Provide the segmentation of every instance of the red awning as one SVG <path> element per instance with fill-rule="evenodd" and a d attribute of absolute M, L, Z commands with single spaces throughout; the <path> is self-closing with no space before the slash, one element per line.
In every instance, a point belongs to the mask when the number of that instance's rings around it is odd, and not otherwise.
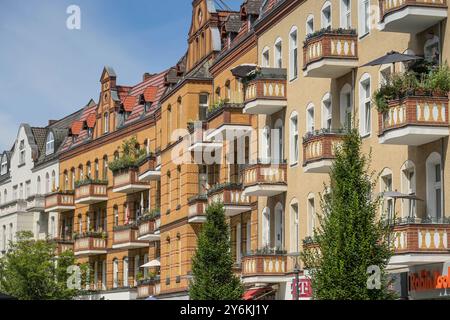
<path fill-rule="evenodd" d="M 258 288 L 249 290 L 245 292 L 242 298 L 244 299 L 242 300 L 257 300 L 257 298 L 264 294 L 274 290 L 270 287 L 264 287 L 262 288 Z"/>

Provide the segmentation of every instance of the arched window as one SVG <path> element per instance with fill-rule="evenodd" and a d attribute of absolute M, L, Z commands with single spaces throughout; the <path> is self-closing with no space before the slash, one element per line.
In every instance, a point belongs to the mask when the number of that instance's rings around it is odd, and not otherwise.
<path fill-rule="evenodd" d="M 416 170 L 414 162 L 407 160 L 403 165 L 401 169 L 401 190 L 403 194 L 412 195 L 416 195 Z M 416 211 L 416 200 L 402 199 L 402 217 L 416 217 L 417 212 Z"/>
<path fill-rule="evenodd" d="M 75 189 L 76 175 L 75 168 L 72 168 L 71 171 L 71 190 L 74 190 Z"/>
<path fill-rule="evenodd" d="M 105 134 L 109 132 L 109 113 L 107 112 L 104 113 L 103 122 L 103 126 L 104 132 Z"/>
<path fill-rule="evenodd" d="M 442 164 L 441 155 L 435 152 L 434 152 L 426 159 L 426 170 L 427 204 L 427 217 L 432 218 L 435 223 L 441 222 L 442 217 L 443 203 L 442 180 Z"/>
<path fill-rule="evenodd" d="M 275 53 L 275 68 L 282 68 L 283 66 L 283 61 L 282 56 L 283 58 L 282 45 L 282 40 L 283 39 L 279 38 L 275 41 L 274 49 Z"/>
<path fill-rule="evenodd" d="M 129 263 L 128 257 L 125 257 L 123 260 L 123 287 L 128 287 L 128 283 L 129 267 Z"/>
<path fill-rule="evenodd" d="M 56 175 L 55 171 L 52 171 L 52 178 L 51 182 L 52 190 L 51 189 L 52 193 L 55 189 L 56 191 L 57 186 L 56 185 Z"/>
<path fill-rule="evenodd" d="M 97 180 L 99 179 L 99 161 L 97 158 L 94 163 L 94 179 Z"/>
<path fill-rule="evenodd" d="M 352 123 L 353 104 L 352 95 L 352 88 L 350 84 L 345 84 L 342 89 L 340 93 L 340 118 L 341 126 L 346 129 L 349 130 L 351 129 Z"/>
<path fill-rule="evenodd" d="M 45 191 L 47 195 L 50 191 L 50 178 L 49 173 L 46 173 L 45 190 Z"/>
<path fill-rule="evenodd" d="M 64 189 L 65 191 L 69 190 L 69 178 L 67 170 L 65 170 L 64 173 Z"/>
<path fill-rule="evenodd" d="M 50 155 L 54 153 L 54 136 L 52 132 L 50 132 L 47 137 L 46 144 L 46 155 Z"/>
<path fill-rule="evenodd" d="M 326 1 L 323 6 L 321 12 L 321 27 L 324 28 L 331 28 L 332 24 L 332 18 L 331 3 L 328 1 Z"/>
<path fill-rule="evenodd" d="M 360 117 L 360 130 L 361 136 L 367 136 L 371 134 L 371 125 L 372 119 L 371 115 L 372 111 L 372 102 L 371 83 L 371 79 L 370 74 L 366 73 L 361 77 L 359 85 Z"/>
<path fill-rule="evenodd" d="M 40 195 L 41 195 L 41 190 L 42 192 L 41 187 L 41 178 L 39 175 L 37 178 L 37 187 L 36 185 L 37 190 L 37 194 Z"/>
<path fill-rule="evenodd" d="M 294 165 L 298 164 L 299 158 L 299 136 L 298 115 L 295 111 L 291 114 L 290 119 L 290 165 Z"/>
<path fill-rule="evenodd" d="M 118 205 L 114 206 L 113 210 L 114 220 L 114 226 L 119 226 L 119 211 L 117 206 Z"/>
<path fill-rule="evenodd" d="M 271 130 L 269 126 L 265 126 L 262 131 L 261 142 L 261 160 L 265 163 L 270 163 L 271 153 Z"/>
<path fill-rule="evenodd" d="M 6 155 L 3 155 L 1 163 L 0 175 L 4 175 L 7 174 L 8 170 L 8 159 Z"/>
<path fill-rule="evenodd" d="M 306 119 L 307 123 L 306 124 L 307 132 L 313 134 L 315 130 L 315 106 L 311 103 L 307 106 L 306 113 Z"/>
<path fill-rule="evenodd" d="M 78 175 L 80 181 L 83 180 L 84 180 L 84 172 L 83 165 L 79 165 L 78 172 L 79 170 Z"/>
<path fill-rule="evenodd" d="M 314 231 L 316 227 L 316 217 L 315 198 L 314 194 L 310 194 L 308 197 L 307 203 L 308 215 L 308 230 L 307 234 L 310 238 L 314 236 Z"/>
<path fill-rule="evenodd" d="M 113 288 L 118 288 L 119 284 L 119 271 L 118 260 L 116 257 L 113 261 Z"/>
<path fill-rule="evenodd" d="M 231 101 L 232 96 L 231 89 L 231 84 L 229 80 L 227 80 L 225 84 L 226 94 L 226 99 L 228 99 L 228 101 Z"/>
<path fill-rule="evenodd" d="M 262 67 L 264 67 L 268 68 L 270 65 L 270 49 L 267 47 L 265 47 L 262 52 Z"/>
<path fill-rule="evenodd" d="M 86 177 L 87 179 L 91 179 L 92 177 L 91 167 L 91 163 L 89 160 L 86 164 Z"/>
<path fill-rule="evenodd" d="M 332 127 L 332 100 L 331 95 L 330 93 L 326 93 L 322 99 L 322 128 L 328 130 L 326 131 L 331 131 Z"/>
<path fill-rule="evenodd" d="M 284 127 L 282 119 L 278 119 L 275 123 L 274 137 L 272 138 L 278 143 L 274 143 L 274 147 L 277 149 L 272 152 L 275 155 L 277 164 L 280 164 L 284 162 Z"/>
<path fill-rule="evenodd" d="M 283 250 L 284 248 L 284 222 L 283 218 L 284 214 L 283 211 L 283 206 L 281 203 L 277 203 L 275 207 L 275 247 L 279 250 Z"/>
<path fill-rule="evenodd" d="M 388 168 L 385 168 L 382 172 L 380 176 L 380 191 L 381 193 L 385 193 L 393 191 L 393 177 L 392 170 Z M 383 205 L 382 216 L 387 217 L 388 221 L 393 221 L 394 215 L 394 201 L 391 197 L 384 196 L 383 199 Z"/>
<path fill-rule="evenodd" d="M 311 13 L 307 18 L 306 23 L 306 34 L 308 35 L 314 33 L 314 17 Z"/>
<path fill-rule="evenodd" d="M 289 70 L 289 77 L 291 81 L 297 78 L 298 76 L 298 31 L 297 27 L 293 26 L 291 30 L 289 36 L 289 65 L 290 63 Z"/>
<path fill-rule="evenodd" d="M 271 220 L 270 213 L 270 209 L 267 207 L 265 207 L 262 212 L 262 246 L 263 248 L 270 247 L 270 237 L 271 233 L 270 226 L 270 218 Z"/>
<path fill-rule="evenodd" d="M 107 180 L 108 174 L 108 157 L 106 155 L 103 157 L 103 161 L 102 176 L 103 180 Z"/>
<path fill-rule="evenodd" d="M 300 251 L 299 218 L 299 207 L 297 199 L 293 199 L 290 204 L 290 251 L 294 253 L 299 253 Z"/>

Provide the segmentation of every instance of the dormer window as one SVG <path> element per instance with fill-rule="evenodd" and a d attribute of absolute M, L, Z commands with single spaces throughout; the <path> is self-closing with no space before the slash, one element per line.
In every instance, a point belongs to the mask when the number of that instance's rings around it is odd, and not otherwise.
<path fill-rule="evenodd" d="M 19 165 L 21 165 L 25 164 L 25 145 L 24 140 L 21 140 L 19 146 Z"/>
<path fill-rule="evenodd" d="M 144 107 L 144 111 L 147 112 L 149 111 L 152 105 L 152 102 L 145 102 Z"/>
<path fill-rule="evenodd" d="M 7 173 L 8 169 L 8 163 L 7 156 L 5 155 L 3 155 L 1 163 L 1 167 L 0 172 L 1 175 L 5 175 Z"/>
<path fill-rule="evenodd" d="M 92 137 L 93 133 L 93 128 L 87 128 L 87 131 L 88 137 Z"/>
<path fill-rule="evenodd" d="M 54 136 L 52 132 L 50 132 L 47 137 L 46 144 L 46 154 L 47 156 L 53 154 L 54 152 Z"/>

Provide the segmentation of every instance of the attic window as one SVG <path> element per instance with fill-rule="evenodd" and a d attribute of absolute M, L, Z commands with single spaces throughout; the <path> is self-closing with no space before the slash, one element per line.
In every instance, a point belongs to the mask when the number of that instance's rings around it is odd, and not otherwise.
<path fill-rule="evenodd" d="M 8 167 L 8 162 L 6 154 L 5 156 L 4 154 L 2 159 L 1 166 L 0 174 L 3 175 L 7 173 L 8 168 L 7 165 Z"/>
<path fill-rule="evenodd" d="M 53 154 L 54 152 L 54 136 L 52 132 L 50 132 L 47 137 L 46 144 L 46 154 L 47 156 Z"/>
<path fill-rule="evenodd" d="M 22 140 L 20 141 L 19 150 L 19 165 L 21 165 L 25 164 L 25 144 L 24 140 Z"/>
<path fill-rule="evenodd" d="M 144 111 L 147 112 L 149 111 L 152 104 L 152 102 L 145 102 L 144 107 Z"/>

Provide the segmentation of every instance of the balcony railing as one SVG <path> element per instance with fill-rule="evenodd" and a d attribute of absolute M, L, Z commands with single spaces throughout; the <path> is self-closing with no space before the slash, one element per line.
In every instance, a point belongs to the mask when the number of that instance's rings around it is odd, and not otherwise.
<path fill-rule="evenodd" d="M 150 219 L 144 218 L 146 219 L 141 219 L 139 223 L 139 231 L 138 236 L 139 236 L 138 240 L 155 241 L 159 241 L 160 239 L 160 231 L 159 233 L 160 225 L 160 215 L 155 216 Z"/>
<path fill-rule="evenodd" d="M 250 114 L 262 114 L 271 115 L 281 110 L 287 106 L 287 74 L 286 69 L 278 69 L 262 68 L 257 71 L 254 79 L 250 80 L 245 89 L 245 105 L 244 112 Z"/>
<path fill-rule="evenodd" d="M 287 164 L 263 164 L 259 163 L 257 164 L 247 166 L 243 171 L 243 176 L 244 196 L 273 196 L 287 191 Z"/>
<path fill-rule="evenodd" d="M 45 197 L 41 195 L 36 195 L 27 199 L 27 210 L 28 212 L 35 211 L 40 211 L 40 212 L 45 210 Z"/>
<path fill-rule="evenodd" d="M 243 257 L 242 262 L 242 277 L 253 277 L 276 276 L 284 276 L 287 271 L 287 256 L 284 254 L 256 254 Z"/>
<path fill-rule="evenodd" d="M 65 192 L 56 192 L 45 196 L 45 212 L 63 212 L 75 210 L 74 195 L 74 191 L 69 191 Z"/>
<path fill-rule="evenodd" d="M 358 67 L 358 38 L 355 30 L 334 30 L 329 29 L 322 30 L 313 35 L 309 35 L 305 41 L 303 50 L 304 60 L 304 66 L 303 68 L 305 77 L 328 78 L 338 78 L 348 73 L 354 68 Z"/>
<path fill-rule="evenodd" d="M 93 204 L 103 202 L 108 200 L 107 189 L 108 181 L 95 181 L 91 180 L 93 181 L 89 181 L 81 182 L 77 183 L 75 189 L 75 204 Z"/>
<path fill-rule="evenodd" d="M 444 137 L 449 136 L 449 123 L 448 108 L 449 98 L 446 96 L 441 97 L 421 96 L 412 96 L 401 99 L 390 101 L 388 111 L 379 114 L 379 139 L 381 144 L 387 144 L 417 146 L 432 142 Z"/>
<path fill-rule="evenodd" d="M 333 161 L 336 157 L 336 150 L 342 143 L 344 135 L 344 130 L 323 130 L 307 134 L 303 140 L 303 157 L 304 161 L 303 163 L 304 171 L 308 173 L 310 172 L 319 173 L 325 173 L 329 172 Z"/>
<path fill-rule="evenodd" d="M 83 235 L 77 236 L 74 244 L 74 251 L 76 256 L 83 255 L 89 256 L 90 255 L 107 254 L 107 240 L 106 236 L 102 235 L 87 234 Z"/>
<path fill-rule="evenodd" d="M 379 0 L 380 12 L 380 24 L 379 26 L 382 31 L 410 33 L 416 33 L 424 30 L 436 24 L 447 17 L 447 0 Z"/>
<path fill-rule="evenodd" d="M 206 209 L 208 202 L 208 200 L 207 195 L 198 195 L 193 197 L 188 200 L 189 207 L 188 212 L 188 219 L 189 223 L 204 223 L 206 220 Z"/>
<path fill-rule="evenodd" d="M 218 202 L 223 203 L 226 215 L 230 217 L 234 216 L 241 213 L 251 210 L 251 201 L 249 196 L 245 196 L 242 188 L 242 184 L 228 183 L 227 184 L 223 184 L 213 187 L 208 193 L 208 201 L 210 204 L 214 202 Z"/>
<path fill-rule="evenodd" d="M 56 246 L 56 255 L 58 255 L 58 256 L 67 251 L 73 251 L 74 249 L 74 241 L 70 240 L 63 240 L 57 239 L 55 240 Z"/>
<path fill-rule="evenodd" d="M 206 136 L 206 141 L 211 141 L 215 138 L 220 137 L 218 141 L 222 141 L 226 139 L 225 133 L 230 132 L 238 136 L 246 134 L 251 129 L 251 121 L 250 116 L 243 113 L 244 104 L 223 102 L 211 108 L 208 112 L 208 132 Z"/>
<path fill-rule="evenodd" d="M 161 156 L 159 155 L 150 154 L 140 163 L 139 168 L 139 181 L 142 182 L 148 182 L 154 180 L 160 180 L 161 176 L 160 168 L 161 162 Z"/>
<path fill-rule="evenodd" d="M 148 296 L 153 296 L 159 294 L 160 279 L 160 275 L 150 279 L 142 280 L 138 282 L 137 291 L 137 298 L 140 299 L 144 299 L 150 297 Z"/>
<path fill-rule="evenodd" d="M 131 249 L 144 248 L 149 245 L 147 241 L 143 241 L 139 240 L 139 227 L 135 224 L 117 227 L 114 228 L 113 237 L 113 249 Z"/>
<path fill-rule="evenodd" d="M 127 194 L 134 193 L 150 189 L 150 185 L 146 182 L 139 181 L 139 167 L 130 167 L 121 170 L 113 171 L 113 193 L 123 193 Z"/>

